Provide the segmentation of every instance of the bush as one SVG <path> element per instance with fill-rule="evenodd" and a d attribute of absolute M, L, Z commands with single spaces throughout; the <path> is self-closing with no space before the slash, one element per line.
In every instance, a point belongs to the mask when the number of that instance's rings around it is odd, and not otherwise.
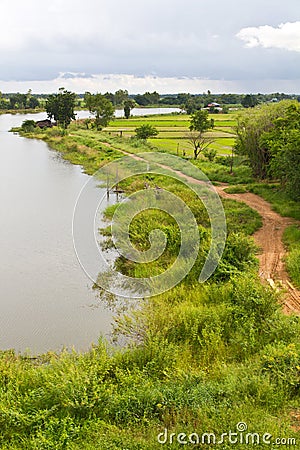
<path fill-rule="evenodd" d="M 144 124 L 135 129 L 137 139 L 143 139 L 145 140 L 151 137 L 153 137 L 157 135 L 158 133 L 157 129 L 153 126 L 149 124 Z"/>
<path fill-rule="evenodd" d="M 203 154 L 208 160 L 212 162 L 215 158 L 217 154 L 217 150 L 209 148 L 206 148 L 203 152 Z"/>
<path fill-rule="evenodd" d="M 300 349 L 294 344 L 287 345 L 283 343 L 280 343 L 274 346 L 268 345 L 262 355 L 263 360 L 262 367 L 263 372 L 268 375 L 277 382 L 281 382 L 290 387 L 297 389 L 300 387 Z"/>
<path fill-rule="evenodd" d="M 33 120 L 26 120 L 24 121 L 23 122 L 21 128 L 23 132 L 27 133 L 34 132 L 36 127 L 35 121 Z"/>

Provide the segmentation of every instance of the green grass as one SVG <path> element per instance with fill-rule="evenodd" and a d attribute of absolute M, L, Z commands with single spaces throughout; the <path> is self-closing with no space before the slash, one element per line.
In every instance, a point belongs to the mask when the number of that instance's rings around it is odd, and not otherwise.
<path fill-rule="evenodd" d="M 224 161 L 228 160 L 226 165 L 220 164 L 216 162 L 212 162 L 201 160 L 193 161 L 193 164 L 201 169 L 208 177 L 212 182 L 220 182 L 232 184 L 242 184 L 249 183 L 253 182 L 253 178 L 251 174 L 251 169 L 247 166 L 243 165 L 236 161 L 233 166 L 233 171 L 231 174 L 229 164 L 230 158 L 225 157 L 226 158 Z"/>
<path fill-rule="evenodd" d="M 110 123 L 105 130 L 115 136 L 119 135 L 121 130 L 125 138 L 135 135 L 135 128 L 145 123 L 149 123 L 157 128 L 159 132 L 158 136 L 150 140 L 151 144 L 160 150 L 177 154 L 177 147 L 179 143 L 179 156 L 185 155 L 191 157 L 193 156 L 192 148 L 188 141 L 187 136 L 189 130 L 190 118 L 186 115 L 156 115 L 147 117 L 133 117 L 129 119 L 117 119 Z M 234 114 L 228 114 L 225 119 L 223 115 L 214 114 L 209 116 L 215 119 L 215 128 L 207 133 L 207 137 L 211 137 L 215 140 L 209 147 L 215 149 L 221 155 L 230 154 L 234 145 L 234 129 L 236 122 Z"/>
<path fill-rule="evenodd" d="M 122 183 L 128 193 L 143 189 L 146 180 L 151 187 L 157 185 L 173 192 L 189 206 L 195 216 L 201 237 L 201 247 L 194 268 L 180 284 L 168 292 L 141 302 L 138 308 L 116 312 L 114 338 L 124 346 L 112 348 L 103 341 L 85 353 L 67 352 L 46 354 L 34 359 L 18 355 L 12 351 L 0 352 L 0 448 L 9 450 L 42 449 L 156 450 L 163 447 L 157 441 L 157 435 L 167 428 L 169 433 L 215 432 L 217 436 L 235 429 L 238 422 L 246 422 L 249 432 L 269 433 L 276 437 L 300 438 L 293 427 L 300 424 L 292 417 L 300 411 L 300 318 L 281 314 L 278 294 L 260 283 L 257 273 L 256 248 L 250 235 L 261 226 L 261 217 L 244 204 L 229 200 L 223 202 L 227 218 L 228 239 L 221 263 L 211 279 L 202 285 L 197 280 L 210 243 L 210 225 L 205 208 L 193 192 L 176 179 L 157 175 L 147 174 Z M 122 155 L 120 149 L 134 153 L 151 151 L 151 145 L 164 139 L 156 139 L 147 144 L 72 126 L 68 136 L 54 129 L 30 136 L 44 139 L 72 162 L 81 164 L 89 174 L 101 165 Z M 118 266 L 125 274 L 148 275 L 165 268 L 175 257 L 180 241 L 174 221 L 161 211 L 153 210 L 147 215 L 136 215 L 130 226 L 131 242 L 139 249 L 149 248 L 149 232 L 160 227 L 168 236 L 167 255 L 149 267 L 138 268 L 122 259 Z M 229 181 L 234 191 L 241 190 L 241 184 L 253 182 L 249 168 L 238 158 L 234 159 L 233 174 L 229 173 L 229 158 L 220 156 L 215 164 L 204 160 L 193 162 L 215 181 Z M 298 246 L 300 229 L 294 228 L 286 232 L 286 242 L 290 247 L 290 255 Z M 166 151 L 176 154 L 178 141 L 167 138 L 164 143 L 170 146 Z M 270 188 L 263 188 L 270 194 L 279 196 L 276 201 L 282 206 L 284 198 Z M 183 446 L 176 442 L 164 447 L 178 449 Z M 105 212 L 109 220 L 118 205 Z M 235 449 L 245 449 L 245 444 L 235 444 Z M 231 444 L 224 443 L 223 449 L 233 448 Z M 294 202 L 288 211 L 297 210 Z M 109 229 L 104 235 L 109 239 Z M 258 445 L 246 445 L 254 449 Z"/>
<path fill-rule="evenodd" d="M 261 196 L 271 204 L 274 210 L 283 216 L 288 217 L 294 218 L 300 221 L 300 203 L 292 200 L 290 198 L 282 189 L 278 184 L 272 184 L 260 183 L 258 184 L 253 184 L 248 187 L 249 191 Z"/>
<path fill-rule="evenodd" d="M 294 226 L 287 227 L 284 233 L 284 242 L 288 249 L 288 254 L 286 258 L 286 267 L 291 278 L 293 283 L 300 289 L 300 230 L 299 225 L 292 225 Z"/>
<path fill-rule="evenodd" d="M 236 186 L 231 186 L 223 190 L 226 192 L 230 194 L 235 194 L 244 193 L 248 192 L 248 190 L 245 186 L 241 185 L 234 185 Z"/>
<path fill-rule="evenodd" d="M 215 432 L 219 437 L 222 432 L 234 431 L 238 422 L 246 422 L 250 432 L 286 437 L 298 437 L 292 426 L 291 410 L 299 408 L 299 373 L 297 369 L 300 362 L 299 342 L 300 330 L 299 321 L 292 317 L 285 317 L 278 313 L 277 299 L 272 292 L 262 287 L 254 277 L 243 275 L 223 285 L 213 284 L 206 286 L 181 286 L 144 304 L 143 309 L 118 318 L 118 331 L 132 340 L 132 347 L 115 351 L 102 342 L 84 354 L 63 352 L 59 354 L 49 353 L 34 361 L 17 355 L 10 351 L 0 353 L 0 444 L 2 449 L 82 449 L 121 450 L 125 448 L 140 450 L 158 450 L 157 435 L 167 428 L 169 433 Z M 142 343 L 134 343 L 136 331 L 143 332 Z M 183 448 L 175 442 L 170 448 Z M 236 448 L 243 449 L 244 445 L 237 444 Z M 248 448 L 258 448 L 252 444 Z M 224 444 L 223 449 L 231 447 Z"/>

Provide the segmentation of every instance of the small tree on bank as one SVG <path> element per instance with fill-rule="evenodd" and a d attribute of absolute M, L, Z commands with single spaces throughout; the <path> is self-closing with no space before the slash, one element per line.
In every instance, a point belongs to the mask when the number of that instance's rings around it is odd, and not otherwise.
<path fill-rule="evenodd" d="M 64 88 L 60 88 L 58 94 L 53 94 L 48 97 L 46 101 L 46 111 L 49 119 L 54 118 L 58 125 L 64 128 L 67 128 L 71 121 L 75 119 L 74 109 L 75 107 L 76 94 L 66 90 Z"/>
<path fill-rule="evenodd" d="M 129 99 L 124 102 L 124 115 L 126 119 L 129 119 L 131 110 L 132 109 L 134 108 L 136 104 L 134 100 Z"/>
<path fill-rule="evenodd" d="M 205 132 L 214 127 L 214 120 L 209 118 L 208 111 L 204 110 L 198 110 L 191 115 L 190 128 L 189 126 L 190 132 L 187 137 L 188 140 L 193 147 L 194 155 L 194 159 L 196 160 L 200 154 L 202 152 L 214 141 L 212 138 L 205 136 Z"/>
<path fill-rule="evenodd" d="M 84 97 L 85 103 L 90 113 L 95 116 L 95 124 L 98 131 L 107 126 L 114 116 L 114 108 L 110 100 L 109 100 L 103 95 L 99 93 L 95 94 L 91 94 L 90 92 L 86 92 Z"/>

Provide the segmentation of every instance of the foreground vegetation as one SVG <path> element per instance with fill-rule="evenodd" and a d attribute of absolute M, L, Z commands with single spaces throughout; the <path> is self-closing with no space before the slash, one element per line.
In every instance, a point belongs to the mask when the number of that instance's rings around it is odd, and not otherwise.
<path fill-rule="evenodd" d="M 200 435 L 200 444 L 186 447 L 211 448 L 206 436 L 201 443 L 202 433 L 215 433 L 218 441 L 223 433 L 235 432 L 238 423 L 246 422 L 249 433 L 271 434 L 272 447 L 278 448 L 275 438 L 290 439 L 288 448 L 299 447 L 300 383 L 300 316 L 286 316 L 282 314 L 280 294 L 261 284 L 257 274 L 256 248 L 250 235 L 261 226 L 261 218 L 246 205 L 228 200 L 223 202 L 227 218 L 228 238 L 223 258 L 212 278 L 205 285 L 197 282 L 210 241 L 209 219 L 201 202 L 177 180 L 147 174 L 121 184 L 124 191 L 133 192 L 142 188 L 146 182 L 152 187 L 163 187 L 175 193 L 189 205 L 196 219 L 201 238 L 201 247 L 195 267 L 181 283 L 170 291 L 143 302 L 136 308 L 130 308 L 116 315 L 114 336 L 117 343 L 126 342 L 126 346 L 114 348 L 102 340 L 85 354 L 65 351 L 60 354 L 51 353 L 35 358 L 17 355 L 12 351 L 0 352 L 0 444 L 3 449 L 76 449 L 151 450 L 162 448 L 182 448 L 176 437 L 181 433 Z M 24 134 L 28 137 L 44 139 L 72 163 L 81 164 L 86 172 L 91 174 L 102 165 L 127 153 L 147 152 L 159 149 L 174 154 L 187 143 L 185 137 L 189 124 L 187 115 L 115 120 L 102 132 L 87 128 L 84 122 L 72 123 L 67 131 L 56 128 L 45 130 L 32 130 Z M 244 156 L 233 156 L 231 147 L 227 157 L 220 148 L 213 159 L 203 155 L 193 163 L 207 173 L 214 182 L 228 182 L 234 192 L 251 190 L 264 196 L 283 214 L 299 218 L 299 202 L 290 199 L 280 183 L 258 183 Z M 180 237 L 176 225 L 169 216 L 159 211 L 138 214 L 131 223 L 130 233 L 133 244 L 140 249 L 148 248 L 148 236 L 152 229 L 161 228 L 168 236 L 167 249 L 160 259 L 147 265 L 137 265 L 120 258 L 116 262 L 119 270 L 128 275 L 142 276 L 167 269 L 177 255 Z M 295 282 L 299 283 L 299 228 L 294 226 L 286 230 L 285 241 L 291 251 L 287 263 Z M 235 116 L 226 115 L 226 120 L 217 115 L 212 133 L 228 133 L 229 137 L 214 137 L 231 142 Z M 144 121 L 157 128 L 160 134 L 145 142 L 129 136 Z M 226 438 L 220 449 L 245 448 L 245 444 L 232 444 Z M 164 446 L 156 438 L 167 429 L 168 441 Z M 259 446 L 250 440 L 249 448 L 266 448 L 271 446 L 260 442 Z M 107 238 L 107 246 L 111 245 L 109 229 L 103 231 Z M 110 219 L 116 206 L 107 210 L 106 217 Z M 185 157 L 191 157 L 193 149 L 187 146 Z M 176 433 L 171 444 L 170 433 Z"/>

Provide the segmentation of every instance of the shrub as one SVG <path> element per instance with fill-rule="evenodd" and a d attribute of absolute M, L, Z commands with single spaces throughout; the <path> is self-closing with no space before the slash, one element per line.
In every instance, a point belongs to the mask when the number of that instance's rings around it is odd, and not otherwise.
<path fill-rule="evenodd" d="M 27 133 L 34 132 L 36 127 L 35 121 L 33 120 L 24 120 L 21 127 L 22 131 L 23 131 Z"/>

